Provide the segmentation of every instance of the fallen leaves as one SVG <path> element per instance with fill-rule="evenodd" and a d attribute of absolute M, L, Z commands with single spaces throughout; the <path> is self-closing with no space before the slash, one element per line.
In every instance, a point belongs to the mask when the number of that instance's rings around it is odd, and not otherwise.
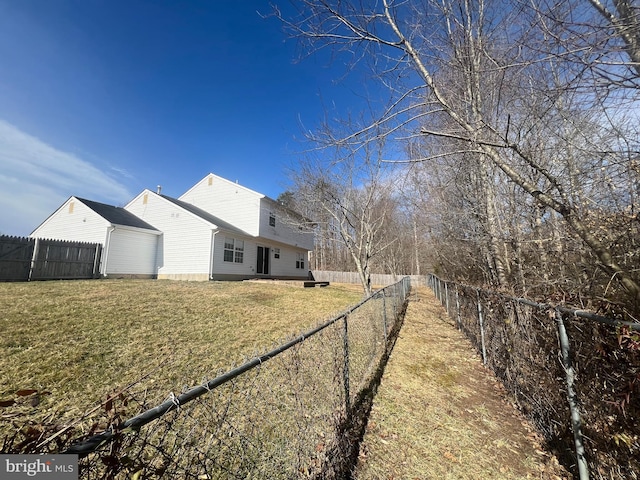
<path fill-rule="evenodd" d="M 23 405 L 27 404 L 33 407 L 35 407 L 39 405 L 42 396 L 52 394 L 48 391 L 39 391 L 36 389 L 18 389 L 14 394 L 17 398 L 0 400 L 0 407 L 4 408 L 11 407 L 15 405 Z"/>

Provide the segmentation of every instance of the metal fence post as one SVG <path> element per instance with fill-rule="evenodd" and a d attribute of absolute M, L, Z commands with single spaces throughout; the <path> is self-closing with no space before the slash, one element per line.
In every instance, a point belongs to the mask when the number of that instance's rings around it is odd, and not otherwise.
<path fill-rule="evenodd" d="M 446 309 L 447 313 L 450 317 L 449 303 L 448 284 L 448 282 L 445 282 L 445 291 Z"/>
<path fill-rule="evenodd" d="M 348 417 L 350 414 L 350 396 L 349 373 L 349 352 L 348 329 L 348 315 L 345 314 L 343 318 L 343 378 L 345 398 L 345 415 Z"/>
<path fill-rule="evenodd" d="M 461 329 L 461 323 L 460 306 L 459 297 L 458 286 L 459 285 L 455 284 L 456 305 L 456 318 L 458 329 Z"/>
<path fill-rule="evenodd" d="M 555 312 L 555 317 L 557 324 L 561 353 L 562 364 L 566 374 L 567 396 L 571 414 L 571 421 L 573 433 L 580 480 L 588 480 L 589 477 L 588 466 L 586 461 L 581 426 L 581 420 L 578 405 L 577 395 L 574 388 L 575 372 L 571 363 L 569 340 L 563 320 L 561 312 L 556 307 Z"/>
<path fill-rule="evenodd" d="M 482 353 L 483 363 L 486 364 L 487 360 L 486 356 L 485 339 L 483 316 L 482 306 L 480 298 L 480 294 L 479 290 L 476 290 L 477 294 L 477 304 L 479 324 L 480 328 L 481 340 Z"/>
<path fill-rule="evenodd" d="M 387 330 L 388 326 L 387 324 L 386 303 L 386 293 L 382 291 L 382 313 L 383 319 L 384 337 L 385 351 L 387 347 L 387 337 L 388 333 Z"/>
<path fill-rule="evenodd" d="M 395 293 L 395 291 L 393 291 L 393 294 L 391 298 L 392 300 L 392 306 L 393 316 L 395 320 L 397 313 L 397 297 Z"/>

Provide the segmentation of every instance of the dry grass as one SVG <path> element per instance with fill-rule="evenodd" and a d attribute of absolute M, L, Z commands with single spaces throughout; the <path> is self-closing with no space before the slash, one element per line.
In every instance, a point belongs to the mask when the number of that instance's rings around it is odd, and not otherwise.
<path fill-rule="evenodd" d="M 128 280 L 102 280 L 17 283 L 0 283 L 0 402 L 0 438 L 26 421 L 62 424 L 73 420 L 101 402 L 111 393 L 149 374 L 135 389 L 148 405 L 163 400 L 169 392 L 179 393 L 186 386 L 196 385 L 259 352 L 264 352 L 281 342 L 340 312 L 361 299 L 361 288 L 348 285 L 333 285 L 328 288 L 303 289 L 298 287 L 241 282 L 184 282 Z M 16 394 L 21 390 L 37 390 L 36 394 L 22 396 Z"/>
<path fill-rule="evenodd" d="M 469 342 L 449 322 L 444 311 L 426 289 L 420 289 L 419 301 L 410 302 L 403 328 L 387 367 L 373 407 L 362 446 L 356 476 L 357 480 L 388 479 L 497 479 L 504 480 L 569 478 L 554 458 L 544 452 L 531 428 L 506 400 L 497 381 L 482 365 Z"/>

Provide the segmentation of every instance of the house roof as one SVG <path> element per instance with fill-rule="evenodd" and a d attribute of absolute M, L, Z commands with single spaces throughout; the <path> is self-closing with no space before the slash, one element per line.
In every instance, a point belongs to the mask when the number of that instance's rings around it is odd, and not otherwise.
<path fill-rule="evenodd" d="M 156 231 L 158 230 L 130 212 L 121 207 L 117 207 L 77 197 L 74 197 L 106 220 L 113 224 L 138 228 Z"/>
<path fill-rule="evenodd" d="M 159 195 L 163 198 L 173 203 L 195 215 L 218 227 L 228 231 L 248 236 L 252 236 L 246 232 L 219 218 L 191 204 L 175 198 L 164 195 Z"/>

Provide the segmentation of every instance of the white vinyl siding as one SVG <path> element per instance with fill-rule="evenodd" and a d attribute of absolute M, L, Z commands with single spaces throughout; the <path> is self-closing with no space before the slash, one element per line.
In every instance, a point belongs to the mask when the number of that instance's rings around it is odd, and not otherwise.
<path fill-rule="evenodd" d="M 215 236 L 214 245 L 214 250 L 213 273 L 220 275 L 235 275 L 242 276 L 246 278 L 251 278 L 255 276 L 256 256 L 257 246 L 255 242 L 248 238 L 240 238 L 221 231 Z M 243 261 L 240 263 L 225 261 L 225 244 L 229 238 L 236 240 L 241 240 L 243 244 L 243 249 L 242 253 Z M 234 261 L 236 252 L 234 243 Z"/>
<path fill-rule="evenodd" d="M 307 258 L 308 252 L 291 248 L 280 244 L 271 248 L 270 249 L 270 273 L 272 276 L 293 277 L 302 277 L 306 278 L 308 274 L 308 268 L 303 269 L 296 268 L 296 262 L 299 258 L 299 254 L 303 256 L 306 268 L 307 266 Z M 279 248 L 279 258 L 275 257 L 276 253 L 275 248 Z"/>
<path fill-rule="evenodd" d="M 192 204 L 200 208 L 250 235 L 258 236 L 259 231 L 260 201 L 262 195 L 237 184 L 210 174 L 178 199 Z"/>
<path fill-rule="evenodd" d="M 260 237 L 278 242 L 282 242 L 291 246 L 308 250 L 313 250 L 314 246 L 314 234 L 304 229 L 300 218 L 288 215 L 285 211 L 279 209 L 276 203 L 267 198 L 261 199 L 260 214 Z M 275 216 L 275 222 L 271 221 L 272 216 Z"/>
<path fill-rule="evenodd" d="M 76 241 L 105 244 L 106 238 L 107 228 L 111 226 L 109 222 L 78 200 L 72 197 L 57 210 L 30 235 L 32 238 L 40 238 Z"/>
<path fill-rule="evenodd" d="M 214 273 L 256 275 L 257 244 L 270 248 L 269 275 L 296 276 L 302 275 L 301 268 L 295 269 L 296 258 L 295 252 L 303 252 L 305 259 L 305 267 L 307 267 L 306 252 L 314 249 L 314 233 L 299 228 L 299 220 L 290 221 L 277 203 L 261 194 L 212 174 L 211 173 L 179 198 L 200 208 L 254 237 L 251 242 L 245 242 L 243 257 L 243 267 L 229 261 L 231 252 L 227 253 L 227 262 L 224 261 L 224 238 L 216 238 L 214 265 Z M 281 259 L 275 259 L 273 247 L 281 248 Z"/>
<path fill-rule="evenodd" d="M 203 278 L 210 273 L 211 249 L 211 239 L 212 225 L 175 204 L 150 191 L 144 191 L 124 208 L 164 233 L 159 239 L 158 252 L 158 275 L 199 275 Z M 145 193 L 147 197 L 147 204 L 143 202 Z"/>

